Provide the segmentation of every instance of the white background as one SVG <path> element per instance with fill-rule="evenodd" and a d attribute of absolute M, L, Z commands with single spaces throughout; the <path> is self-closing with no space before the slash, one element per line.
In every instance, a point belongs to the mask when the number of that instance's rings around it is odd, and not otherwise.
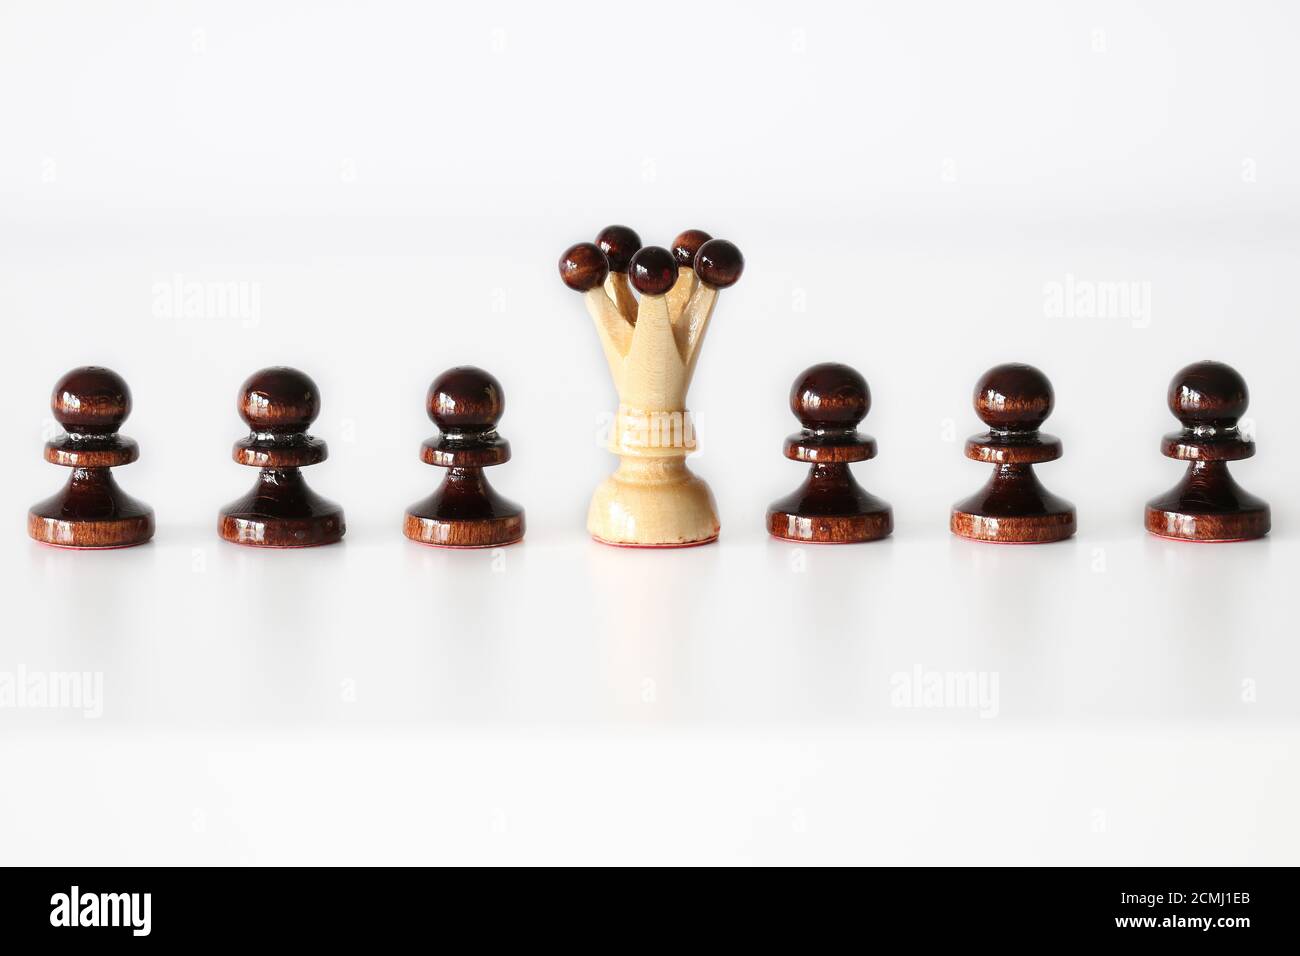
<path fill-rule="evenodd" d="M 1300 845 L 1295 580 L 1300 569 L 1294 428 L 1300 139 L 1294 119 L 1300 13 L 1286 3 L 696 4 L 652 10 L 615 4 L 6 3 L 0 9 L 0 336 L 7 435 L 2 485 L 0 672 L 102 672 L 103 711 L 0 709 L 0 861 L 29 863 L 462 862 L 1295 863 Z M 562 249 L 623 221 L 657 244 L 692 226 L 735 240 L 748 258 L 744 279 L 721 298 L 690 396 L 704 447 L 690 465 L 712 485 L 724 525 L 719 545 L 675 553 L 603 549 L 584 535 L 588 495 L 615 463 L 596 436 L 615 399 L 588 316 L 554 271 Z M 95 554 L 45 549 L 24 537 L 25 510 L 66 478 L 41 460 L 51 385 L 70 366 L 108 364 L 131 382 L 142 458 L 117 478 L 158 512 L 157 540 L 139 549 Z M 265 554 L 218 541 L 215 513 L 255 478 L 230 460 L 239 382 L 269 363 L 304 368 L 321 386 L 330 460 L 306 473 L 315 490 L 344 504 L 350 530 L 342 546 Z M 791 380 L 823 359 L 851 363 L 870 379 L 880 457 L 855 473 L 896 508 L 895 538 L 862 547 L 799 549 L 764 536 L 764 507 L 799 483 L 802 468 L 780 457 Z M 1258 543 L 1199 547 L 1146 537 L 1141 504 L 1176 481 L 1181 467 L 1159 456 L 1168 378 L 1186 362 L 1226 360 L 1247 376 L 1259 453 L 1233 474 L 1274 506 L 1274 534 Z M 974 380 L 992 363 L 1036 363 L 1054 380 L 1064 459 L 1038 469 L 1044 483 L 1079 506 L 1078 538 L 1041 548 L 992 548 L 949 536 L 947 507 L 982 484 L 986 469 L 962 458 Z M 501 492 L 527 506 L 528 540 L 501 553 L 425 550 L 400 536 L 402 512 L 441 477 L 418 460 L 426 385 L 445 366 L 480 363 L 504 382 L 514 460 L 489 475 Z M 916 671 L 996 676 L 997 708 L 898 708 L 895 676 Z M 1047 306 L 1047 289 L 1066 280 L 1145 283 L 1149 315 L 1059 318 Z M 258 297 L 255 316 L 168 313 L 159 284 L 238 285 Z"/>

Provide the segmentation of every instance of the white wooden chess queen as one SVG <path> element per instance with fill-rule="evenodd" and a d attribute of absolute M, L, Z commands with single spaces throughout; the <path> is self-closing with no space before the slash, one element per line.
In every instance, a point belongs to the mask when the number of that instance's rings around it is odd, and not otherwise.
<path fill-rule="evenodd" d="M 671 251 L 658 247 L 642 247 L 636 234 L 626 227 L 610 226 L 592 243 L 582 243 L 567 249 L 559 264 L 562 279 L 571 288 L 584 293 L 620 400 L 608 448 L 621 457 L 618 469 L 597 488 L 589 508 L 587 529 L 597 541 L 619 546 L 678 547 L 705 544 L 718 538 L 719 522 L 713 497 L 706 483 L 686 468 L 685 458 L 697 445 L 685 399 L 719 291 L 737 282 L 743 270 L 743 257 L 735 245 L 692 229 L 678 236 Z"/>

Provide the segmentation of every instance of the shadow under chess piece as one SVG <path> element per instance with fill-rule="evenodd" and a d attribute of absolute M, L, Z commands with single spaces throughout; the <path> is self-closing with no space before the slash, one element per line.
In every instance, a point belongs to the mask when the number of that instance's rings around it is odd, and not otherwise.
<path fill-rule="evenodd" d="M 811 464 L 807 478 L 796 491 L 772 504 L 767 513 L 768 533 L 780 538 L 813 543 L 857 543 L 888 537 L 894 527 L 890 505 L 865 491 L 854 478 L 848 464 L 876 457 L 876 440 L 855 430 L 870 410 L 871 398 L 867 382 L 854 368 L 838 363 L 822 363 L 808 368 L 796 379 L 790 394 L 790 408 L 804 428 L 786 439 L 784 453 L 790 459 Z"/>
<path fill-rule="evenodd" d="M 1177 487 L 1147 503 L 1144 523 L 1148 532 L 1163 537 L 1202 542 L 1250 540 L 1264 536 L 1271 529 L 1269 504 L 1239 488 L 1229 472 L 1227 462 L 1253 457 L 1255 450 L 1254 442 L 1239 431 L 1238 421 L 1250 402 L 1247 387 L 1243 377 L 1227 364 L 1205 360 L 1183 368 L 1173 377 L 1168 390 L 1168 407 L 1184 428 L 1164 436 L 1160 448 L 1165 457 L 1188 462 L 1188 469 Z"/>
<path fill-rule="evenodd" d="M 219 516 L 220 537 L 235 544 L 272 548 L 296 548 L 331 544 L 340 540 L 346 531 L 342 507 L 317 495 L 307 485 L 299 468 L 323 462 L 328 456 L 327 443 L 305 432 L 321 411 L 319 392 L 313 380 L 303 372 L 287 367 L 270 367 L 254 373 L 241 386 L 238 411 L 252 433 L 234 444 L 233 459 L 240 464 L 261 468 L 255 484 L 247 494 L 222 509 Z"/>
<path fill-rule="evenodd" d="M 441 486 L 431 495 L 411 506 L 405 514 L 404 534 L 413 541 L 429 545 L 456 548 L 485 548 L 512 544 L 524 538 L 524 509 L 499 495 L 488 482 L 482 468 L 502 464 L 510 459 L 510 444 L 498 434 L 496 426 L 504 411 L 504 393 L 498 380 L 488 372 L 472 366 L 458 366 L 445 371 L 431 384 L 427 396 L 427 413 L 440 430 L 440 435 L 424 441 L 420 457 L 425 463 L 448 469 Z"/>
<path fill-rule="evenodd" d="M 1041 425 L 1054 408 L 1054 392 L 1045 374 L 1029 365 L 1008 362 L 987 371 L 977 384 L 973 401 L 977 414 L 990 430 L 967 440 L 965 454 L 969 459 L 994 465 L 994 472 L 982 490 L 953 506 L 950 527 L 953 533 L 972 539 L 1000 543 L 1042 543 L 1066 539 L 1076 532 L 1076 513 L 1073 504 L 1047 491 L 1038 480 L 1033 465 L 1061 458 L 1063 446 L 1058 438 L 1038 432 Z"/>
<path fill-rule="evenodd" d="M 566 250 L 559 263 L 560 278 L 571 288 L 584 294 L 620 401 L 608 448 L 621 457 L 617 471 L 597 488 L 588 511 L 588 532 L 601 543 L 634 547 L 682 547 L 709 543 L 717 538 L 719 527 L 715 503 L 707 484 L 688 470 L 684 458 L 695 449 L 694 427 L 684 401 L 719 292 L 735 283 L 742 275 L 744 260 L 736 246 L 693 229 L 679 235 L 672 251 L 655 246 L 641 247 L 635 233 L 623 226 L 604 229 L 595 243 L 580 243 Z M 629 285 L 641 298 L 634 298 L 625 285 Z M 689 269 L 684 257 L 693 256 Z"/>
<path fill-rule="evenodd" d="M 50 400 L 53 416 L 66 432 L 45 444 L 45 461 L 73 469 L 68 481 L 59 493 L 31 507 L 27 524 L 31 538 L 47 544 L 76 549 L 110 549 L 139 545 L 151 539 L 155 531 L 154 513 L 148 505 L 123 493 L 109 469 L 138 460 L 138 443 L 117 433 L 132 409 L 132 397 L 126 382 L 116 373 L 103 367 L 89 366 L 71 370 L 56 383 Z"/>

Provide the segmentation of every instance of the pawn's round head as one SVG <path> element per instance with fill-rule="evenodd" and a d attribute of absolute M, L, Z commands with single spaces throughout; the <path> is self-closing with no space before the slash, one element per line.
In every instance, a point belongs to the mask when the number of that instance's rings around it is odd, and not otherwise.
<path fill-rule="evenodd" d="M 610 271 L 610 265 L 604 253 L 594 243 L 578 243 L 566 250 L 559 260 L 559 271 L 562 281 L 571 289 L 584 293 L 602 285 Z"/>
<path fill-rule="evenodd" d="M 790 406 L 793 413 L 807 429 L 853 429 L 868 414 L 871 404 L 870 390 L 864 377 L 852 367 L 838 363 L 821 363 L 806 369 L 795 381 L 790 394 Z"/>
<path fill-rule="evenodd" d="M 260 433 L 292 433 L 305 431 L 318 416 L 321 408 L 319 391 L 314 381 L 306 373 L 290 367 L 277 366 L 262 369 L 249 377 L 241 387 L 238 401 L 239 413 L 252 431 Z"/>
<path fill-rule="evenodd" d="M 1038 368 L 1022 363 L 1007 363 L 992 368 L 982 376 L 975 387 L 974 404 L 977 416 L 992 429 L 1012 431 L 1033 431 L 1038 429 L 1054 408 L 1054 391 L 1048 378 Z"/>
<path fill-rule="evenodd" d="M 116 432 L 131 411 L 132 399 L 129 387 L 121 376 L 106 367 L 86 366 L 73 369 L 60 378 L 52 391 L 51 408 L 55 420 L 70 433 L 108 434 Z"/>
<path fill-rule="evenodd" d="M 710 239 L 701 246 L 697 252 L 694 261 L 695 270 L 701 282 L 714 289 L 725 289 L 736 283 L 742 275 L 744 267 L 744 258 L 737 246 L 727 240 L 717 239 Z"/>
<path fill-rule="evenodd" d="M 662 247 L 648 246 L 640 249 L 632 258 L 629 270 L 629 280 L 633 287 L 643 295 L 657 296 L 666 294 L 674 285 L 678 277 L 678 267 L 672 253 Z"/>
<path fill-rule="evenodd" d="M 444 371 L 432 383 L 427 394 L 427 413 L 441 431 L 450 433 L 486 431 L 495 427 L 504 412 L 504 395 L 500 382 L 486 370 L 472 366 L 457 366 Z"/>
<path fill-rule="evenodd" d="M 1232 425 L 1243 415 L 1248 407 L 1249 395 L 1245 380 L 1236 370 L 1226 364 L 1214 361 L 1202 361 L 1187 366 L 1175 374 L 1168 389 L 1168 402 L 1171 412 L 1181 421 L 1190 426 L 1201 424 Z"/>
<path fill-rule="evenodd" d="M 680 268 L 692 268 L 699 249 L 713 238 L 708 233 L 697 229 L 689 229 L 680 233 L 673 241 L 671 250 Z"/>
<path fill-rule="evenodd" d="M 596 238 L 595 244 L 607 257 L 610 270 L 619 273 L 628 273 L 631 260 L 635 253 L 642 248 L 641 239 L 635 231 L 628 227 L 620 225 L 611 225 L 602 230 Z"/>

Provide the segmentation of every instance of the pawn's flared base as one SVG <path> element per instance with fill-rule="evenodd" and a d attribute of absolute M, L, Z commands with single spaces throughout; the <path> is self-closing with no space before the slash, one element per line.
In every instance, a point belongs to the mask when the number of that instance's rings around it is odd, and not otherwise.
<path fill-rule="evenodd" d="M 504 546 L 521 541 L 525 532 L 524 509 L 496 492 L 487 480 L 481 468 L 451 467 L 436 491 L 407 509 L 403 529 L 406 537 L 421 544 L 450 548 L 487 548 Z"/>
<path fill-rule="evenodd" d="M 1163 499 L 1158 499 L 1145 507 L 1145 528 L 1151 534 L 1168 539 L 1204 542 L 1228 542 L 1258 539 L 1266 535 L 1271 527 L 1270 508 L 1261 502 L 1261 507 L 1244 509 L 1228 513 L 1198 513 L 1179 507 L 1164 506 Z"/>
<path fill-rule="evenodd" d="M 407 538 L 418 543 L 431 546 L 459 549 L 489 548 L 510 545 L 522 540 L 525 528 L 523 510 L 513 515 L 477 520 L 447 520 L 419 513 L 423 502 L 412 507 L 405 515 L 403 531 Z"/>
<path fill-rule="evenodd" d="M 995 543 L 1040 544 L 1064 540 L 1074 535 L 1077 529 L 1076 510 L 1070 502 L 1047 491 L 1037 479 L 1030 464 L 1000 465 L 985 486 L 974 495 L 955 504 L 950 515 L 950 530 L 955 534 L 969 539 Z"/>
<path fill-rule="evenodd" d="M 1025 544 L 1048 543 L 1067 539 L 1074 535 L 1077 529 L 1077 519 L 1073 509 L 1056 513 L 1023 517 L 991 516 L 975 514 L 954 507 L 950 521 L 950 530 L 955 534 L 969 539 L 995 543 Z"/>
<path fill-rule="evenodd" d="M 116 549 L 144 544 L 154 536 L 155 520 L 152 508 L 122 491 L 107 468 L 76 468 L 65 487 L 53 496 L 32 506 L 28 515 L 28 533 L 35 540 L 52 546 L 82 550 Z"/>
<path fill-rule="evenodd" d="M 217 531 L 224 540 L 244 546 L 281 549 L 323 546 L 339 542 L 347 531 L 342 507 L 318 495 L 307 486 L 297 468 L 289 469 L 264 469 L 250 492 L 220 511 Z"/>
<path fill-rule="evenodd" d="M 767 529 L 772 536 L 786 540 L 809 543 L 830 544 L 861 543 L 883 539 L 891 534 L 893 529 L 892 511 L 886 505 L 884 510 L 865 514 L 845 515 L 802 515 L 778 509 L 774 507 L 767 512 Z"/>
<path fill-rule="evenodd" d="M 768 509 L 766 523 L 769 534 L 782 539 L 810 543 L 839 544 L 867 542 L 887 537 L 893 530 L 892 509 L 887 502 L 869 493 L 859 485 L 845 462 L 814 463 L 804 483 L 792 493 L 773 503 Z"/>
<path fill-rule="evenodd" d="M 1191 462 L 1184 477 L 1174 488 L 1149 502 L 1145 509 L 1145 526 L 1147 531 L 1157 536 L 1187 541 L 1222 542 L 1256 539 L 1267 534 L 1271 526 L 1270 508 L 1266 502 L 1242 489 L 1232 477 L 1225 461 Z"/>

